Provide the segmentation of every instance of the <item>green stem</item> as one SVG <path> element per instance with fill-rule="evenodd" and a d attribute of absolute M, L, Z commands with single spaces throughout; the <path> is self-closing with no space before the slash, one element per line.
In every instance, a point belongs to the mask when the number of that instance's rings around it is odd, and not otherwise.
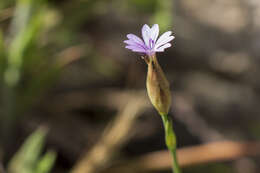
<path fill-rule="evenodd" d="M 168 115 L 161 115 L 163 121 L 165 132 L 165 139 L 166 145 L 168 149 L 172 156 L 173 161 L 172 163 L 172 167 L 173 173 L 181 173 L 181 170 L 178 163 L 177 158 L 176 152 L 177 144 L 176 137 L 173 129 L 171 120 L 169 119 Z"/>

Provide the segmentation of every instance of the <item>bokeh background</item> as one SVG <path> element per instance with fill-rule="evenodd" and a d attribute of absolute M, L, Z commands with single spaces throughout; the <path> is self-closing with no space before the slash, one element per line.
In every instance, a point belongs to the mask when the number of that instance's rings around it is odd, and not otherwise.
<path fill-rule="evenodd" d="M 175 38 L 170 49 L 156 55 L 171 85 L 173 100 L 171 112 L 179 148 L 204 145 L 203 144 L 220 142 L 213 150 L 223 155 L 230 152 L 233 148 L 222 151 L 221 141 L 250 142 L 250 145 L 244 147 L 241 155 L 232 158 L 185 166 L 183 173 L 207 172 L 218 173 L 256 173 L 260 171 L 259 156 L 260 146 L 256 144 L 260 136 L 260 77 L 260 18 L 260 0 L 198 0 L 194 1 L 182 0 L 17 0 L 0 0 L 0 6 L 0 163 L 0 172 L 21 173 L 57 173 L 70 172 L 77 173 L 122 172 L 126 173 L 171 172 L 168 164 L 169 158 L 163 152 L 166 148 L 164 142 L 164 133 L 160 117 L 151 105 L 146 94 L 145 85 L 147 67 L 140 55 L 126 50 L 123 42 L 126 38 L 126 34 L 131 33 L 141 36 L 141 27 L 145 24 L 159 23 L 161 33 L 169 30 L 173 31 Z M 192 156 L 196 159 L 212 154 L 206 150 Z"/>

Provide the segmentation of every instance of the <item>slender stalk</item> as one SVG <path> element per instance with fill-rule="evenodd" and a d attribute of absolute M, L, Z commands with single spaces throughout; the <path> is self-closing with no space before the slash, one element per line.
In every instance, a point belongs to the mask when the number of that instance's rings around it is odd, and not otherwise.
<path fill-rule="evenodd" d="M 172 167 L 173 173 L 181 173 L 181 170 L 179 166 L 176 153 L 177 143 L 175 134 L 172 126 L 172 122 L 169 118 L 168 115 L 161 114 L 162 119 L 163 121 L 165 132 L 165 139 L 166 145 L 168 149 L 172 156 Z"/>

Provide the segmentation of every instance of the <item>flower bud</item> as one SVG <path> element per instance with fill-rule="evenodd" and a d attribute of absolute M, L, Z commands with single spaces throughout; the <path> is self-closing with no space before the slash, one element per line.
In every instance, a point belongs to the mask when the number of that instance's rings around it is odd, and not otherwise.
<path fill-rule="evenodd" d="M 146 82 L 148 95 L 150 99 L 151 102 L 156 109 L 159 113 L 161 115 L 167 115 L 169 111 L 171 103 L 171 94 L 168 81 L 167 80 L 165 76 L 163 71 L 160 66 L 155 55 L 153 55 L 148 58 L 145 58 L 145 60 L 148 65 L 147 81 Z"/>

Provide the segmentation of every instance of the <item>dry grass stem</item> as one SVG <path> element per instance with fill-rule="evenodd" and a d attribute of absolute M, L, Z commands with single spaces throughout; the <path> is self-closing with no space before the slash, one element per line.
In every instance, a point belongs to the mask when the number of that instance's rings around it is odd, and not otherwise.
<path fill-rule="evenodd" d="M 255 156 L 260 155 L 260 142 L 245 142 L 223 141 L 218 142 L 213 142 L 196 146 L 181 148 L 183 149 L 178 149 L 177 153 L 180 166 L 182 167 L 213 162 L 232 160 L 239 159 L 237 158 L 248 156 Z M 130 161 L 126 161 L 117 166 L 115 165 L 106 171 L 106 173 L 127 172 L 157 171 L 160 170 L 171 169 L 171 165 L 172 161 L 168 151 L 160 151 L 147 154 L 137 159 Z"/>
<path fill-rule="evenodd" d="M 86 52 L 85 50 L 85 48 L 86 50 L 85 45 L 76 45 L 78 46 L 74 46 L 67 48 L 59 53 L 57 56 L 58 57 L 57 60 L 57 64 L 62 67 L 66 66 L 72 63 L 73 62 L 77 61 L 79 59 L 83 56 L 84 56 Z"/>
<path fill-rule="evenodd" d="M 124 143 L 128 140 L 131 135 L 130 131 L 136 119 L 141 113 L 145 106 L 143 97 L 141 97 L 137 94 L 132 94 L 138 97 L 132 97 L 126 105 L 120 110 L 118 114 L 113 121 L 108 125 L 100 139 L 94 147 L 88 152 L 82 155 L 83 156 L 75 166 L 72 171 L 72 173 L 92 173 L 97 172 L 106 166 L 113 157 Z"/>

